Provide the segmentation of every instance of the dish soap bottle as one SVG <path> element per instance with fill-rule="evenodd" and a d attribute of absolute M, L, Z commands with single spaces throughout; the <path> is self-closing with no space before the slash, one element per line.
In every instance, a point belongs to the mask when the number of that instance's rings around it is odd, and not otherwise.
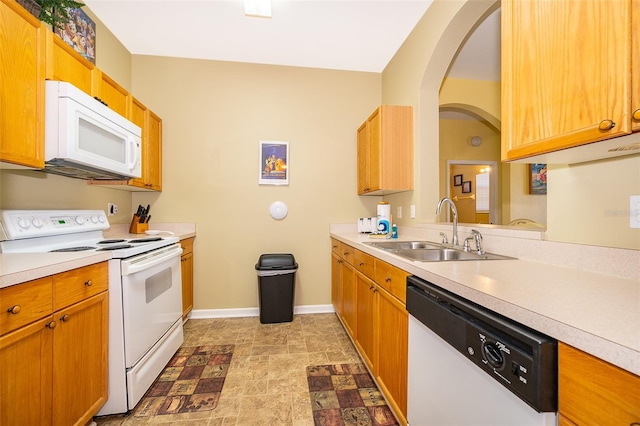
<path fill-rule="evenodd" d="M 397 226 L 398 225 L 394 224 L 392 226 L 391 238 L 398 238 L 398 233 Z"/>

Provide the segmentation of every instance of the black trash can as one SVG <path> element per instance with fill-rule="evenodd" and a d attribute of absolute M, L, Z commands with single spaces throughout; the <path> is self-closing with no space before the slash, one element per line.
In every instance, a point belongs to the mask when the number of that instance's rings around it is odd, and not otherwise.
<path fill-rule="evenodd" d="M 260 321 L 263 324 L 289 322 L 293 321 L 294 289 L 295 273 L 298 267 L 293 254 L 262 254 L 259 259 L 255 267 L 257 271 L 259 283 L 259 299 Z"/>

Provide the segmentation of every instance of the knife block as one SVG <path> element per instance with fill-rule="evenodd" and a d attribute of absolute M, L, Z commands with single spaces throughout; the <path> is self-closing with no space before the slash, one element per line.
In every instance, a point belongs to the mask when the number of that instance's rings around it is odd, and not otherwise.
<path fill-rule="evenodd" d="M 130 226 L 129 232 L 133 234 L 141 234 L 145 233 L 148 229 L 148 223 L 140 223 L 139 220 L 140 219 L 138 216 L 134 215 Z"/>

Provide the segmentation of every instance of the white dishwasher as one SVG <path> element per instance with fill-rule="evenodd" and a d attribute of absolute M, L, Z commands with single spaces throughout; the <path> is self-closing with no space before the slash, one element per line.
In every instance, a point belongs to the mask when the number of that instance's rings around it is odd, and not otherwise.
<path fill-rule="evenodd" d="M 446 425 L 493 426 L 552 426 L 557 424 L 557 341 L 466 300 L 417 277 L 407 277 L 407 302 L 409 314 L 409 366 L 407 419 L 410 426 Z"/>

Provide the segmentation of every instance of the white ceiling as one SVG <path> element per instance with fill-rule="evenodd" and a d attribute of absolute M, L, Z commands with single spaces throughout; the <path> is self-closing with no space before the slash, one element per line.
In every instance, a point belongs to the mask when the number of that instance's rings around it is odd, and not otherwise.
<path fill-rule="evenodd" d="M 379 73 L 383 70 L 428 8 L 433 0 L 272 0 L 272 19 L 245 17 L 242 0 L 83 0 L 91 10 L 132 54 L 148 55 L 347 70 Z M 498 26 L 481 25 L 468 42 L 474 46 L 463 49 L 449 75 L 466 78 L 499 79 L 499 61 L 496 69 L 494 60 L 499 54 L 499 17 Z M 96 51 L 99 56 L 100 42 L 98 34 Z"/>

